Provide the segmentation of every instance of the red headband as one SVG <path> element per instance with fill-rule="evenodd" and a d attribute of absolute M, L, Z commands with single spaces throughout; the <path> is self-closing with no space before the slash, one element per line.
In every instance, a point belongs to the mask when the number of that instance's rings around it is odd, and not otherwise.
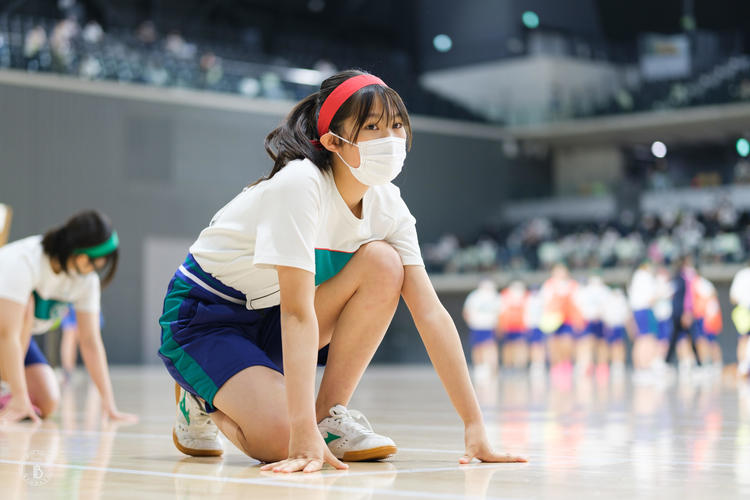
<path fill-rule="evenodd" d="M 317 123 L 318 137 L 321 137 L 328 132 L 331 121 L 338 110 L 342 106 L 346 100 L 363 87 L 371 85 L 378 85 L 388 87 L 381 79 L 372 75 L 366 74 L 353 77 L 346 80 L 333 90 L 321 106 Z"/>

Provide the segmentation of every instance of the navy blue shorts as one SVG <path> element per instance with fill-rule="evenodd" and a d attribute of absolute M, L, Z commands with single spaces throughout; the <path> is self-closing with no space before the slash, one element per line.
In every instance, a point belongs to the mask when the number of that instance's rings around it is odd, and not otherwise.
<path fill-rule="evenodd" d="M 593 321 L 588 323 L 586 330 L 588 333 L 599 339 L 603 338 L 603 331 L 604 329 L 602 321 Z"/>
<path fill-rule="evenodd" d="M 42 352 L 38 345 L 32 337 L 27 351 L 25 357 L 24 362 L 24 366 L 28 366 L 36 364 L 49 364 L 46 358 Z"/>
<path fill-rule="evenodd" d="M 521 331 L 510 331 L 505 333 L 503 337 L 504 341 L 511 342 L 522 340 L 524 339 L 525 335 L 525 333 Z"/>
<path fill-rule="evenodd" d="M 615 327 L 606 327 L 605 330 L 604 337 L 607 342 L 611 344 L 617 342 L 623 341 L 626 335 L 626 330 L 624 326 L 617 326 Z"/>
<path fill-rule="evenodd" d="M 674 324 L 672 318 L 658 321 L 658 341 L 669 341 L 671 337 L 674 328 Z"/>
<path fill-rule="evenodd" d="M 481 344 L 494 340 L 494 331 L 485 329 L 470 329 L 470 342 L 471 346 L 475 346 Z"/>
<path fill-rule="evenodd" d="M 571 335 L 571 337 L 574 333 L 574 331 L 573 326 L 567 323 L 564 323 L 560 325 L 560 326 L 553 334 L 554 336 Z"/>
<path fill-rule="evenodd" d="M 658 327 L 657 324 L 656 319 L 651 309 L 635 310 L 633 314 L 637 325 L 639 335 L 643 335 L 647 334 L 656 335 Z"/>
<path fill-rule="evenodd" d="M 545 334 L 540 328 L 536 327 L 529 331 L 528 342 L 531 343 L 540 343 L 545 341 Z"/>
<path fill-rule="evenodd" d="M 160 319 L 162 345 L 158 352 L 168 371 L 178 384 L 191 393 L 205 400 L 209 411 L 215 410 L 213 403 L 216 393 L 232 376 L 249 367 L 264 366 L 283 374 L 283 362 L 279 306 L 253 310 L 246 309 L 244 294 L 224 284 L 200 268 L 191 254 L 170 281 L 164 303 L 163 313 Z M 318 364 L 326 364 L 328 346 L 319 351 Z"/>

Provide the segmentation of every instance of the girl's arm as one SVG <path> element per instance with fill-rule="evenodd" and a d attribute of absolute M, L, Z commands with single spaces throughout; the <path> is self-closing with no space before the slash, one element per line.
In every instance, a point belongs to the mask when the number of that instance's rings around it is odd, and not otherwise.
<path fill-rule="evenodd" d="M 79 328 L 81 354 L 86 367 L 100 394 L 104 411 L 110 419 L 137 422 L 137 416 L 119 412 L 115 403 L 109 373 L 105 349 L 101 338 L 100 321 L 100 316 L 98 312 L 77 311 L 77 320 Z"/>
<path fill-rule="evenodd" d="M 277 266 L 280 289 L 280 313 L 282 340 L 283 364 L 290 429 L 289 455 L 286 460 L 263 466 L 260 470 L 272 470 L 276 472 L 315 472 L 320 470 L 326 462 L 338 469 L 344 469 L 348 467 L 334 457 L 323 439 L 317 426 L 315 410 L 315 377 L 319 337 L 317 320 L 314 308 L 315 287 L 313 274 L 300 268 Z"/>
<path fill-rule="evenodd" d="M 466 453 L 459 461 L 466 464 L 474 458 L 488 462 L 525 462 L 523 458 L 495 453 L 489 445 L 480 408 L 472 385 L 459 336 L 451 316 L 441 304 L 423 266 L 405 266 L 405 274 L 402 295 L 410 311 L 428 354 L 453 404 L 465 426 L 465 437 Z"/>
<path fill-rule="evenodd" d="M 5 299 L 0 299 L 0 374 L 10 387 L 12 398 L 10 402 L 0 413 L 0 423 L 15 423 L 27 417 L 39 422 L 39 418 L 34 411 L 29 397 L 24 368 L 24 356 L 26 348 L 22 344 L 24 329 L 30 332 L 31 325 L 27 324 L 26 311 L 28 306 Z"/>

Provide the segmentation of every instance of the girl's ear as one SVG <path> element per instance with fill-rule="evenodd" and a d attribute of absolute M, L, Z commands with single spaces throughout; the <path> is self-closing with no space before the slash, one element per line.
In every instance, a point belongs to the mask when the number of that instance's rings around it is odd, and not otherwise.
<path fill-rule="evenodd" d="M 320 138 L 320 142 L 323 147 L 327 150 L 331 152 L 338 151 L 340 147 L 339 144 L 340 141 L 333 135 L 330 133 L 326 133 Z"/>

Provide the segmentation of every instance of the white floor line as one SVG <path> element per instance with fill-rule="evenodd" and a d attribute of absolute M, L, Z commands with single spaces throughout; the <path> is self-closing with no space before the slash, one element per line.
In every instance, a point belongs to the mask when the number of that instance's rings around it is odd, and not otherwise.
<path fill-rule="evenodd" d="M 468 497 L 464 495 L 435 493 L 420 491 L 401 490 L 359 487 L 337 486 L 333 484 L 318 484 L 295 482 L 280 479 L 250 478 L 238 478 L 204 475 L 199 475 L 128 469 L 57 463 L 10 460 L 0 459 L 0 464 L 32 466 L 126 474 L 141 476 L 161 477 L 175 479 L 197 480 L 228 483 L 272 486 L 318 490 L 331 490 L 352 493 L 381 494 L 389 496 L 426 498 L 451 500 L 455 499 L 476 498 L 491 500 L 506 500 L 499 497 L 482 496 L 478 497 Z M 414 469 L 401 471 L 393 470 L 387 472 L 394 475 L 405 473 L 445 471 L 455 471 L 457 467 L 452 468 Z M 367 475 L 365 473 L 335 473 L 324 474 L 325 478 L 337 476 L 341 478 Z M 302 475 L 297 474 L 288 476 L 293 480 L 304 479 Z M 309 478 L 312 479 L 321 479 L 320 475 Z"/>
<path fill-rule="evenodd" d="M 172 439 L 169 434 L 134 433 L 117 431 L 72 430 L 47 429 L 43 428 L 33 429 L 17 424 L 8 426 L 12 430 L 26 430 L 34 433 L 57 434 L 68 436 L 84 435 L 93 436 L 112 436 L 130 439 L 134 438 L 151 439 Z M 583 457 L 576 455 L 564 455 L 558 454 L 554 455 L 546 454 L 543 449 L 522 455 L 530 460 L 529 466 L 544 465 L 549 465 L 556 460 L 579 459 Z M 399 452 L 420 453 L 449 454 L 458 457 L 464 454 L 464 450 L 454 449 L 443 449 L 421 448 L 400 447 Z M 710 467 L 735 467 L 739 464 L 733 463 L 684 461 L 666 460 L 664 464 L 688 465 Z M 621 463 L 633 463 L 645 460 L 652 460 L 661 462 L 657 457 L 647 456 L 630 457 L 614 456 L 602 456 L 602 458 L 616 459 Z M 386 472 L 363 472 L 356 472 L 356 475 L 379 475 Z M 451 468 L 446 469 L 413 469 L 418 472 L 426 472 L 430 470 L 454 470 Z M 411 470 L 403 470 L 398 473 L 410 473 Z M 482 464 L 486 465 L 498 465 L 496 464 Z"/>

